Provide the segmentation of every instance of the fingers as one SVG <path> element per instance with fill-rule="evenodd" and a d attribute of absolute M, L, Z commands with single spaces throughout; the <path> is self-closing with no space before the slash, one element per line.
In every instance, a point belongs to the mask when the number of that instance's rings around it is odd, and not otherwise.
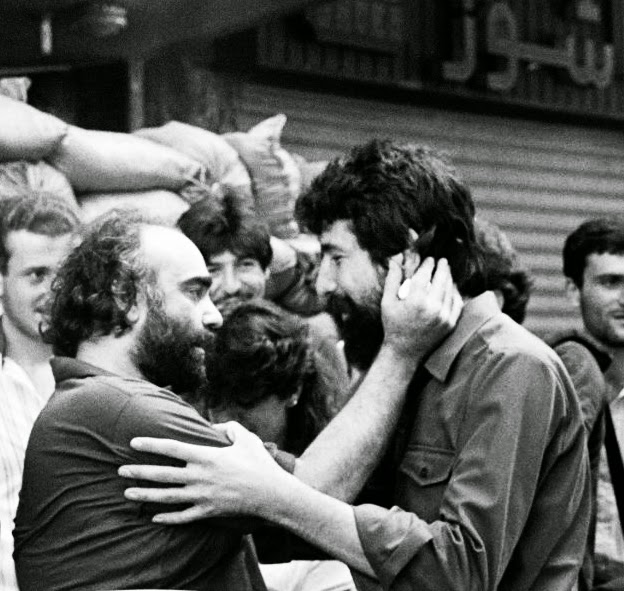
<path fill-rule="evenodd" d="M 415 272 L 411 279 L 411 283 L 409 293 L 419 293 L 428 291 L 432 276 L 433 271 L 435 267 L 435 263 L 433 258 L 429 257 L 428 256 Z"/>
<path fill-rule="evenodd" d="M 123 477 L 139 480 L 147 480 L 170 484 L 184 484 L 190 481 L 185 468 L 145 465 L 123 465 L 118 470 L 118 474 Z"/>
<path fill-rule="evenodd" d="M 204 507 L 193 506 L 185 510 L 176 512 L 162 513 L 155 515 L 152 520 L 152 522 L 169 525 L 178 525 L 187 524 L 210 516 L 210 512 Z"/>
<path fill-rule="evenodd" d="M 157 488 L 153 489 L 149 488 L 129 488 L 124 491 L 124 496 L 128 499 L 133 501 L 144 502 L 170 504 L 184 504 L 192 502 L 194 500 L 187 489 L 183 487 L 177 488 Z"/>
<path fill-rule="evenodd" d="M 431 280 L 431 284 L 430 295 L 444 302 L 445 293 L 449 290 L 452 283 L 452 279 L 448 262 L 444 257 L 438 260 L 435 271 Z"/>
<path fill-rule="evenodd" d="M 138 437 L 132 439 L 130 443 L 131 447 L 139 451 L 162 455 L 186 461 L 186 462 L 197 461 L 202 455 L 204 451 L 211 448 L 195 445 L 169 439 L 145 437 Z"/>
<path fill-rule="evenodd" d="M 399 290 L 403 275 L 402 270 L 402 266 L 403 255 L 400 253 L 395 255 L 389 259 L 389 263 L 388 272 L 386 277 L 382 299 L 382 301 L 396 298 Z"/>

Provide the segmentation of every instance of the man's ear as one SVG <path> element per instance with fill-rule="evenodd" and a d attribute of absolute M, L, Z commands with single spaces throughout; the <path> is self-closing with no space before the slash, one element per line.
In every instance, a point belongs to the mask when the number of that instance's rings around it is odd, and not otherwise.
<path fill-rule="evenodd" d="M 127 306 L 129 298 L 128 294 L 120 287 L 119 282 L 117 280 L 113 281 L 111 290 L 116 305 L 120 311 L 125 309 Z M 139 299 L 145 299 L 145 295 L 141 291 L 137 292 L 135 301 L 127 311 L 125 314 L 127 322 L 133 326 L 139 320 L 140 316 Z"/>
<path fill-rule="evenodd" d="M 580 302 L 581 296 L 580 289 L 576 285 L 572 279 L 566 277 L 565 289 L 568 300 L 576 307 L 580 307 Z"/>

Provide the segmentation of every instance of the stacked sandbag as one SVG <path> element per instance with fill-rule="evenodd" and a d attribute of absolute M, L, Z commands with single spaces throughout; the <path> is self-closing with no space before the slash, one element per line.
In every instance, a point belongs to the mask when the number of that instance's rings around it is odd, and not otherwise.
<path fill-rule="evenodd" d="M 67 133 L 56 149 L 45 158 L 50 164 L 65 174 L 77 193 L 151 190 L 157 188 L 180 192 L 188 183 L 205 181 L 205 172 L 201 164 L 174 150 L 130 134 L 102 131 L 88 130 L 70 125 Z"/>
<path fill-rule="evenodd" d="M 181 215 L 189 209 L 189 203 L 177 193 L 165 190 L 152 190 L 148 191 L 90 194 L 84 195 L 79 199 L 82 212 L 82 217 L 85 222 L 89 222 L 108 211 L 112 209 L 130 209 L 142 212 L 154 220 L 164 224 L 174 226 Z"/>
<path fill-rule="evenodd" d="M 286 115 L 280 114 L 261 122 L 246 132 L 235 132 L 222 135 L 236 151 L 246 165 L 250 175 L 255 198 L 255 207 L 257 214 L 269 224 L 272 234 L 282 238 L 290 238 L 298 235 L 298 228 L 293 217 L 294 204 L 301 190 L 301 176 L 299 168 L 293 158 L 281 145 L 281 134 L 286 121 Z"/>
<path fill-rule="evenodd" d="M 24 102 L 0 95 L 0 162 L 8 162 L 20 160 L 37 161 L 44 159 L 54 152 L 68 133 L 68 125 L 56 117 L 35 109 Z"/>
<path fill-rule="evenodd" d="M 297 162 L 281 145 L 281 134 L 287 118 L 282 114 L 263 121 L 248 131 L 218 135 L 201 128 L 177 122 L 171 122 L 159 128 L 147 128 L 131 134 L 89 130 L 69 125 L 20 101 L 20 88 L 25 92 L 25 86 L 16 86 L 14 80 L 4 91 L 10 91 L 15 98 L 0 95 L 0 162 L 28 161 L 33 162 L 44 160 L 67 179 L 89 219 L 95 215 L 114 207 L 134 207 L 173 222 L 194 201 L 205 196 L 213 183 L 232 189 L 262 218 L 266 220 L 275 236 L 290 239 L 299 233 L 293 218 L 294 203 L 302 188 L 302 175 Z"/>
<path fill-rule="evenodd" d="M 26 194 L 39 193 L 51 194 L 62 198 L 72 205 L 77 207 L 76 199 L 71 186 L 67 179 L 63 174 L 44 162 L 14 161 L 0 164 L 0 200 Z"/>
<path fill-rule="evenodd" d="M 202 164 L 205 168 L 210 181 L 217 182 L 226 188 L 232 189 L 246 205 L 254 206 L 251 184 L 251 179 L 245 165 L 234 148 L 221 136 L 199 127 L 175 121 L 172 121 L 160 127 L 140 129 L 133 133 L 138 136 L 169 147 L 185 155 Z"/>
<path fill-rule="evenodd" d="M 195 194 L 187 188 L 204 183 L 206 174 L 201 164 L 178 151 L 134 135 L 122 133 L 88 130 L 69 125 L 68 132 L 55 151 L 48 156 L 48 161 L 66 176 L 78 194 L 85 218 L 89 220 L 112 208 L 136 209 L 174 225 L 178 218 L 189 207 L 187 196 Z"/>

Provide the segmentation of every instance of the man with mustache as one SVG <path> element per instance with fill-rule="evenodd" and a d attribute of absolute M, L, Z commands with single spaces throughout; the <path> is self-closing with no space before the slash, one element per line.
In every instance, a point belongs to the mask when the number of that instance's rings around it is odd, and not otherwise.
<path fill-rule="evenodd" d="M 23 483 L 15 528 L 15 562 L 21 591 L 78 589 L 85 590 L 148 588 L 249 591 L 266 591 L 249 536 L 253 523 L 247 519 L 204 520 L 174 529 L 153 522 L 154 505 L 127 501 L 122 494 L 125 483 L 116 473 L 121 464 L 160 461 L 157 457 L 132 450 L 128 442 L 139 433 L 209 446 L 228 446 L 229 440 L 175 394 L 192 390 L 204 380 L 203 346 L 223 319 L 209 297 L 211 279 L 199 249 L 179 231 L 124 213 L 113 212 L 87 229 L 83 239 L 60 268 L 53 289 L 50 325 L 46 335 L 54 347 L 53 369 L 58 386 L 34 426 L 26 454 Z M 385 383 L 389 397 L 401 397 L 407 373 L 389 361 L 409 353 L 420 359 L 428 347 L 446 334 L 453 319 L 443 292 L 435 303 L 429 298 L 406 302 L 395 299 L 401 271 L 395 262 L 395 273 L 388 292 L 387 319 L 391 328 L 379 363 L 369 371 L 371 383 L 356 394 L 354 411 L 364 426 L 386 413 L 374 396 L 378 383 Z M 334 445 L 331 438 L 321 438 L 319 451 L 311 453 L 314 470 L 328 478 L 338 478 L 324 450 Z M 292 457 L 272 449 L 272 455 L 287 469 L 293 470 Z M 371 427 L 371 448 L 376 450 L 383 438 Z M 426 344 L 412 335 L 424 329 L 432 337 Z M 439 273 L 447 286 L 451 276 Z"/>
<path fill-rule="evenodd" d="M 375 482 L 363 494 L 366 504 L 349 505 L 358 490 L 357 468 L 347 476 L 353 487 L 330 487 L 308 478 L 303 481 L 281 469 L 263 449 L 256 437 L 234 424 L 228 428 L 234 444 L 223 451 L 152 438 L 134 440 L 133 447 L 178 458 L 188 463 L 183 467 L 125 466 L 121 475 L 177 484 L 177 488 L 127 489 L 126 495 L 135 500 L 171 503 L 183 499 L 194 507 L 154 517 L 160 523 L 185 523 L 201 517 L 233 512 L 260 516 L 290 530 L 351 566 L 360 588 L 503 590 L 572 589 L 580 567 L 589 523 L 590 501 L 587 454 L 580 410 L 570 378 L 554 352 L 499 310 L 494 293 L 487 292 L 473 226 L 474 206 L 470 193 L 443 158 L 428 148 L 374 140 L 331 163 L 297 202 L 298 221 L 320 237 L 323 256 L 317 282 L 319 293 L 340 299 L 339 321 L 345 329 L 347 357 L 364 368 L 384 340 L 382 283 L 388 275 L 387 258 L 412 244 L 425 260 L 420 268 L 449 265 L 465 304 L 456 329 L 426 359 L 411 381 L 394 436 Z M 399 291 L 401 298 L 439 289 L 435 279 Z M 357 324 L 375 332 L 364 349 L 359 341 Z M 368 450 L 357 447 L 350 465 L 366 464 Z M 325 429 L 349 433 L 339 414 Z M 388 404 L 385 388 L 381 384 L 376 396 Z M 329 454 L 342 450 L 339 444 Z"/>
<path fill-rule="evenodd" d="M 194 390 L 204 379 L 203 348 L 222 318 L 208 296 L 211 280 L 199 251 L 179 231 L 133 218 L 127 214 L 112 214 L 92 228 L 62 266 L 54 286 L 50 327 L 45 335 L 54 345 L 53 368 L 58 388 L 34 426 L 27 452 L 15 533 L 15 558 L 20 589 L 88 589 L 144 587 L 263 589 L 252 546 L 239 529 L 216 523 L 168 532 L 151 524 L 149 507 L 117 502 L 120 490 L 115 467 L 133 455 L 127 441 L 137 432 L 149 431 L 209 445 L 224 445 L 228 442 L 173 393 Z"/>

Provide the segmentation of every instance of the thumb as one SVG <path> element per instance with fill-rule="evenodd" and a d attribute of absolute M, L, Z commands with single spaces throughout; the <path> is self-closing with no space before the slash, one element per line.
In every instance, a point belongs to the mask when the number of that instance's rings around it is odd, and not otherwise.
<path fill-rule="evenodd" d="M 399 253 L 389 259 L 388 273 L 385 281 L 382 302 L 391 299 L 396 299 L 403 275 L 402 271 L 403 253 Z"/>
<path fill-rule="evenodd" d="M 236 441 L 252 435 L 248 430 L 239 423 L 235 421 L 227 421 L 229 422 L 213 424 L 212 425 L 213 428 L 225 434 L 232 443 L 235 443 Z"/>

